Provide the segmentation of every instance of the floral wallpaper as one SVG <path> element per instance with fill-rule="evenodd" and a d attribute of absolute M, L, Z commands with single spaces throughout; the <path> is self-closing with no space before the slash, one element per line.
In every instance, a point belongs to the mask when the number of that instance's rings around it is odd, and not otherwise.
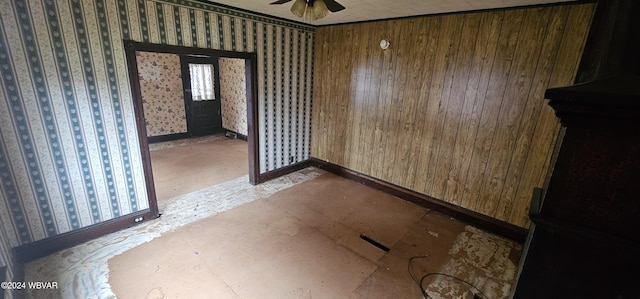
<path fill-rule="evenodd" d="M 219 58 L 219 64 L 220 90 L 222 114 L 222 124 L 224 128 L 246 136 L 247 132 L 246 92 L 245 63 L 244 59 L 230 58 Z"/>
<path fill-rule="evenodd" d="M 178 55 L 161 53 L 146 52 L 138 51 L 136 54 L 145 119 L 147 134 L 149 137 L 167 135 L 187 132 L 187 128 L 181 72 L 180 59 Z"/>

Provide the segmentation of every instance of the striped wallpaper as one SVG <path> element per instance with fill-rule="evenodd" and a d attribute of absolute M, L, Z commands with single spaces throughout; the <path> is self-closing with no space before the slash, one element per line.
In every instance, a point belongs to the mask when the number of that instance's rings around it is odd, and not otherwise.
<path fill-rule="evenodd" d="M 123 44 L 124 39 L 147 42 L 257 53 L 258 59 L 260 173 L 288 166 L 291 156 L 297 161 L 308 159 L 309 149 L 313 59 L 314 28 L 196 1 L 180 0 L 153 1 L 149 0 L 0 0 L 0 161 L 1 189 L 0 220 L 3 229 L 3 241 L 13 247 L 78 229 L 147 208 L 148 203 Z"/>

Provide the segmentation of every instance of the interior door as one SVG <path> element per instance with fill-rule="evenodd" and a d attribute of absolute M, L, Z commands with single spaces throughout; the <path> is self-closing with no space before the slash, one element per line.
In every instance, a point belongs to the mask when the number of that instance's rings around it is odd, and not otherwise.
<path fill-rule="evenodd" d="M 188 133 L 192 136 L 200 136 L 218 133 L 222 131 L 221 105 L 219 88 L 218 63 L 217 57 L 204 57 L 182 56 L 181 62 L 184 92 L 185 106 Z"/>

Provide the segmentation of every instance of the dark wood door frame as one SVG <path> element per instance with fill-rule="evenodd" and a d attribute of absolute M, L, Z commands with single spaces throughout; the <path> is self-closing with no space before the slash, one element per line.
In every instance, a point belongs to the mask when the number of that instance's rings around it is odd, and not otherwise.
<path fill-rule="evenodd" d="M 215 133 L 219 133 L 223 131 L 222 124 L 220 87 L 219 68 L 219 57 L 207 57 L 188 55 L 181 55 L 180 59 L 183 88 L 185 89 L 184 94 L 184 101 L 186 116 L 188 134 L 192 136 L 203 136 L 203 134 Z M 208 64 L 213 65 L 214 71 L 213 75 L 215 99 L 214 105 L 218 110 L 219 127 L 213 132 L 208 130 L 206 133 L 198 132 L 199 128 L 195 128 L 193 107 L 195 103 L 193 103 L 191 90 L 191 78 L 189 64 L 193 63 L 198 64 Z"/>
<path fill-rule="evenodd" d="M 246 99 L 247 111 L 249 182 L 254 185 L 260 183 L 259 162 L 258 116 L 257 75 L 257 54 L 188 47 L 137 42 L 129 40 L 124 40 L 126 58 L 127 62 L 137 128 L 139 139 L 141 155 L 147 188 L 150 208 L 153 214 L 158 215 L 157 201 L 151 164 L 142 100 L 136 56 L 137 51 L 164 53 L 182 55 L 195 55 L 206 57 L 238 58 L 245 60 L 245 69 L 247 97 Z"/>

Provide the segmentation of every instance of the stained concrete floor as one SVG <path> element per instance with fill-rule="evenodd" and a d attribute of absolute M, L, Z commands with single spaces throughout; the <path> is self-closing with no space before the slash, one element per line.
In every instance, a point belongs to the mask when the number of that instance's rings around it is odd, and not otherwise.
<path fill-rule="evenodd" d="M 417 279 L 428 273 L 442 272 L 470 282 L 489 298 L 508 298 L 521 250 L 520 245 L 394 197 L 314 168 L 309 168 L 257 186 L 248 185 L 246 176 L 158 202 L 164 217 L 97 239 L 28 264 L 26 270 L 27 280 L 60 281 L 61 289 L 54 293 L 32 292 L 26 297 L 49 298 L 53 297 L 138 298 L 424 298 L 410 273 Z M 422 285 L 431 298 L 469 298 L 475 291 L 466 285 L 445 276 L 429 276 Z M 366 235 L 391 249 L 386 252 L 363 240 L 360 235 Z M 415 259 L 409 266 L 410 257 L 421 256 Z"/>

